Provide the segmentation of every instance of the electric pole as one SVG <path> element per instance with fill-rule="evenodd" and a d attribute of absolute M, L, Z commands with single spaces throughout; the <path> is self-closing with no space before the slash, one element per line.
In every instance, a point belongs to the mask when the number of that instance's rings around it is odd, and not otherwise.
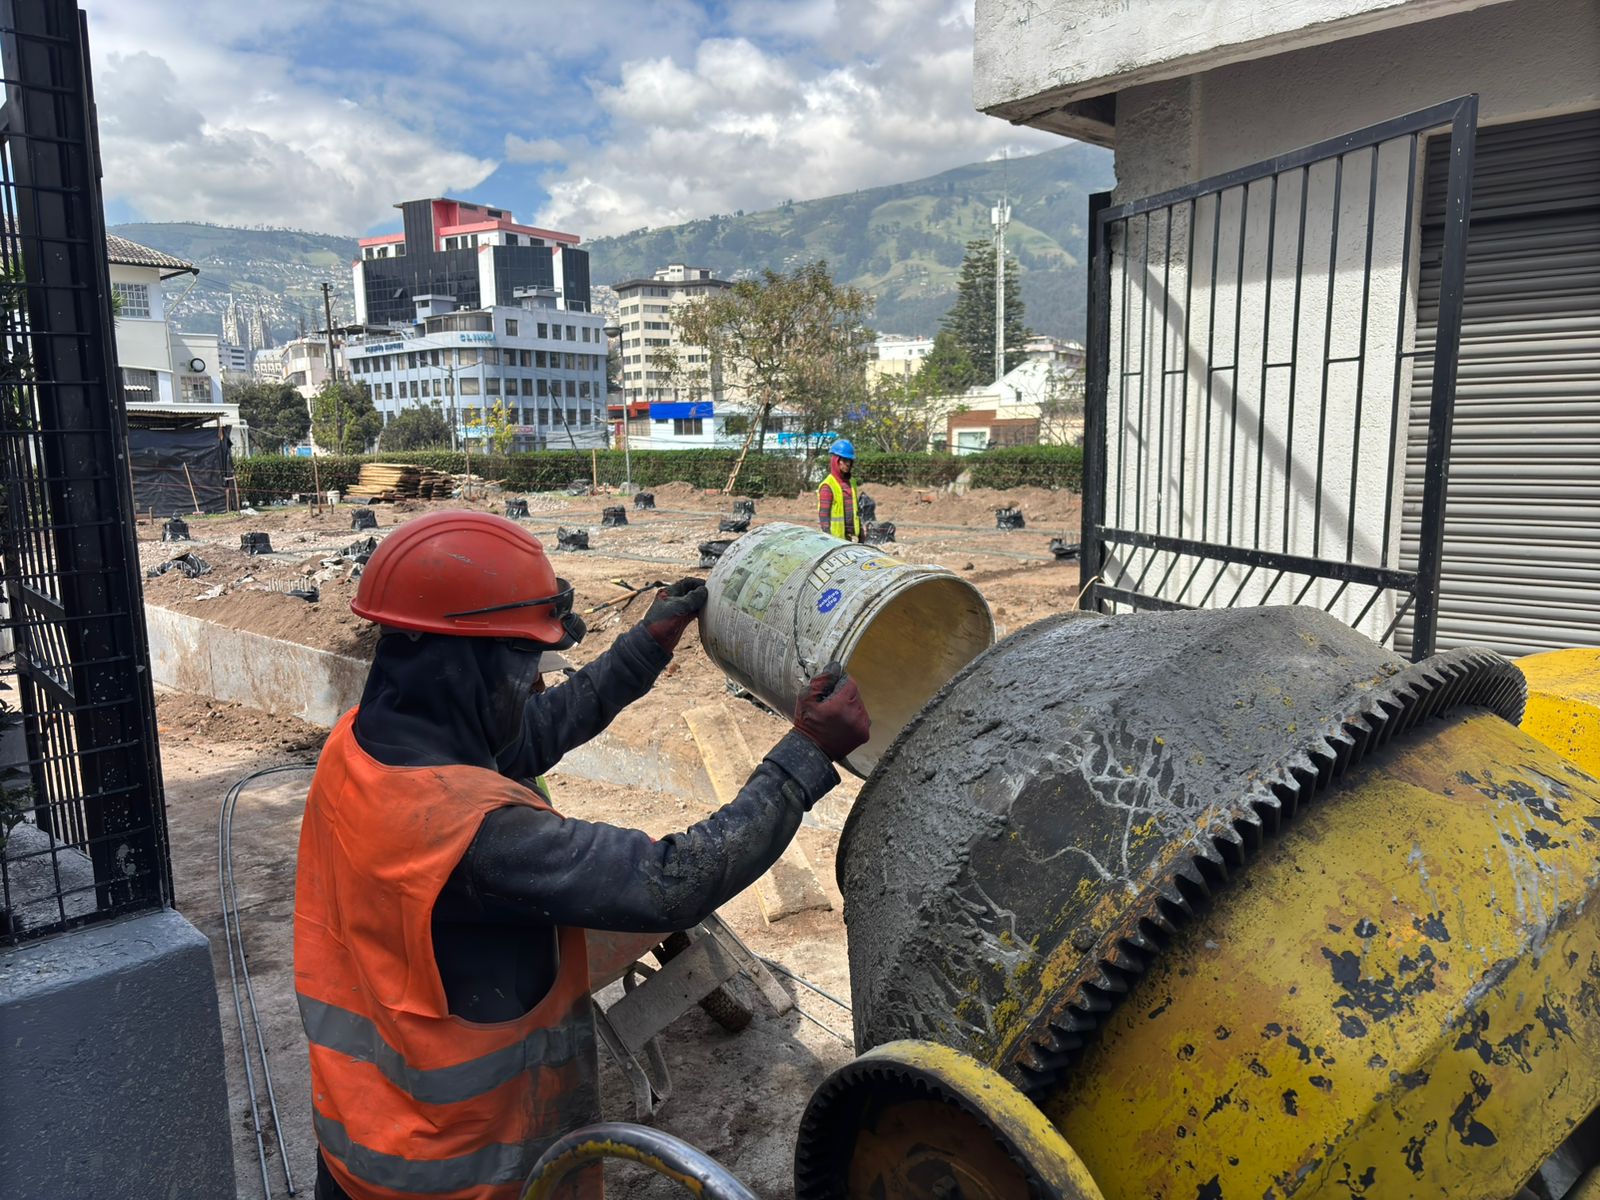
<path fill-rule="evenodd" d="M 325 280 L 321 285 L 324 303 L 325 319 L 327 385 L 337 385 L 334 346 L 334 338 L 331 315 L 331 285 Z M 344 418 L 341 393 L 336 389 L 334 393 L 335 423 L 339 444 L 340 453 L 344 453 Z"/>
<path fill-rule="evenodd" d="M 998 386 L 1005 373 L 1005 231 L 1010 217 L 1010 207 L 1003 195 L 1001 203 L 990 211 L 995 234 L 996 257 L 995 268 L 995 347 L 994 380 Z"/>

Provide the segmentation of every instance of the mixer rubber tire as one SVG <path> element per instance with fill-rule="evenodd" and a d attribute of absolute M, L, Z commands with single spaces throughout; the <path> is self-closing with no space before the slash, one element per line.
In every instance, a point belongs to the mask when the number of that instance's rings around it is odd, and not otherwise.
<path fill-rule="evenodd" d="M 723 1029 L 730 1033 L 737 1033 L 749 1026 L 753 1019 L 753 1010 L 734 993 L 731 982 L 719 986 L 698 1002 L 700 1008 Z M 689 947 L 691 940 L 686 932 L 677 932 L 668 936 L 652 953 L 662 967 Z"/>

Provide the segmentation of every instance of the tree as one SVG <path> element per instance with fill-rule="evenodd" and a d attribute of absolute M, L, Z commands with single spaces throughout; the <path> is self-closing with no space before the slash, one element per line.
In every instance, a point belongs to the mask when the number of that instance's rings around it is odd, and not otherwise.
<path fill-rule="evenodd" d="M 516 436 L 515 418 L 511 409 L 504 400 L 500 400 L 482 409 L 472 408 L 467 410 L 464 423 L 470 435 L 482 441 L 485 449 L 492 453 L 503 454 L 510 450 Z"/>
<path fill-rule="evenodd" d="M 852 439 L 859 450 L 865 448 L 883 452 L 926 452 L 935 433 L 942 435 L 948 414 L 966 410 L 963 406 L 940 401 L 950 393 L 928 390 L 928 380 L 920 373 L 908 378 L 882 377 L 863 404 L 849 412 L 840 432 Z"/>
<path fill-rule="evenodd" d="M 987 382 L 994 379 L 995 307 L 995 256 L 993 244 L 984 238 L 968 242 L 957 286 L 957 298 L 941 325 L 942 330 L 951 333 L 967 354 L 979 381 Z M 1005 366 L 1007 371 L 1022 362 L 1024 345 L 1031 334 L 1022 322 L 1024 309 L 1015 258 L 1008 255 L 1005 266 Z"/>
<path fill-rule="evenodd" d="M 1085 382 L 1081 371 L 1058 364 L 1051 371 L 1040 404 L 1039 440 L 1041 444 L 1067 445 L 1081 443 L 1085 411 Z"/>
<path fill-rule="evenodd" d="M 345 380 L 329 380 L 311 400 L 311 423 L 314 442 L 320 449 L 336 454 L 362 453 L 381 433 L 383 424 L 370 396 L 363 387 Z"/>
<path fill-rule="evenodd" d="M 398 451 L 451 447 L 450 427 L 436 404 L 404 408 L 382 428 L 380 443 L 383 450 Z"/>
<path fill-rule="evenodd" d="M 808 445 L 838 426 L 847 411 L 865 397 L 864 368 L 873 332 L 864 325 L 873 304 L 867 292 L 835 283 L 824 261 L 816 261 L 786 273 L 765 270 L 760 279 L 742 280 L 720 293 L 683 306 L 675 317 L 685 353 L 660 352 L 652 360 L 692 395 L 704 395 L 720 384 L 730 405 L 744 410 L 751 419 L 746 444 L 764 450 L 769 417 L 777 405 L 798 415 Z"/>
<path fill-rule="evenodd" d="M 226 382 L 223 387 L 224 402 L 238 405 L 241 417 L 248 426 L 259 448 L 264 451 L 280 451 L 305 439 L 310 423 L 306 401 L 296 389 L 286 382 Z"/>
<path fill-rule="evenodd" d="M 965 392 L 977 380 L 973 360 L 952 331 L 942 330 L 935 337 L 933 347 L 918 369 L 917 380 L 922 395 L 947 395 Z"/>

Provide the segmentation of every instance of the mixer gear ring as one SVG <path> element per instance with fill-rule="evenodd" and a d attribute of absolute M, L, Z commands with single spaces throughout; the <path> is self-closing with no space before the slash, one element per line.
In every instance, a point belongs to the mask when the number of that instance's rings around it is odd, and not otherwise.
<path fill-rule="evenodd" d="M 905 1041 L 881 1045 L 834 1072 L 814 1093 L 802 1120 L 796 1145 L 795 1190 L 797 1200 L 1065 1200 L 1100 1200 L 1101 1194 L 1074 1152 L 1038 1109 L 1002 1077 L 962 1053 L 929 1042 Z"/>

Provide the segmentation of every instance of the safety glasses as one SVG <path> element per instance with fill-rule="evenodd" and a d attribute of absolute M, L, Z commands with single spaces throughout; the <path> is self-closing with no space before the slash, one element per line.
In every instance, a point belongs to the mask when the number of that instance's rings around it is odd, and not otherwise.
<path fill-rule="evenodd" d="M 524 608 L 553 605 L 552 616 L 563 621 L 572 612 L 574 605 L 574 588 L 568 581 L 558 578 L 556 582 L 560 590 L 553 596 L 517 601 L 475 609 L 443 614 L 446 619 L 471 617 Z"/>

